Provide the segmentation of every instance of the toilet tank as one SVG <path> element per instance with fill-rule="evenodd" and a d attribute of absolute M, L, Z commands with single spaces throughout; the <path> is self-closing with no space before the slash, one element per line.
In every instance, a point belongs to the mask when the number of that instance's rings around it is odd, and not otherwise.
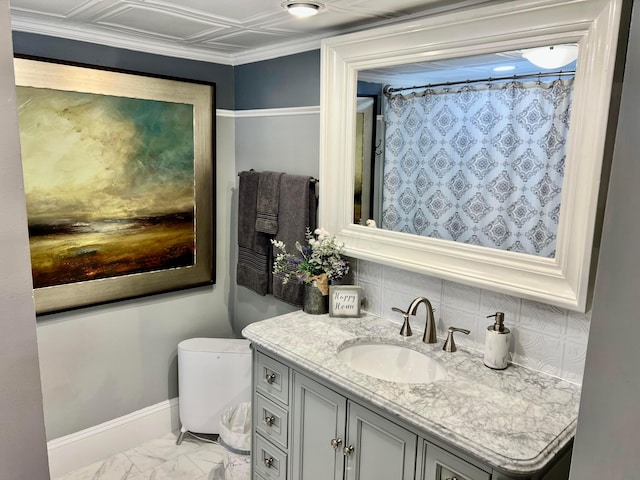
<path fill-rule="evenodd" d="M 195 433 L 218 434 L 220 416 L 228 408 L 243 402 L 249 402 L 251 398 L 251 353 L 249 340 L 241 339 L 193 338 L 178 343 L 178 376 L 180 421 L 183 429 Z"/>

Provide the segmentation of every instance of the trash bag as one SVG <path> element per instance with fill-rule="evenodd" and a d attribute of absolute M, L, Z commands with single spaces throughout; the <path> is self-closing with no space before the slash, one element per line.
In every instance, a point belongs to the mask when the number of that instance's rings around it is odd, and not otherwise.
<path fill-rule="evenodd" d="M 251 457 L 247 455 L 239 455 L 232 452 L 228 451 L 223 461 L 224 469 L 224 480 L 251 480 Z"/>
<path fill-rule="evenodd" d="M 251 402 L 244 402 L 225 410 L 220 417 L 220 422 L 219 443 L 230 451 L 238 455 L 249 455 L 251 444 Z"/>
<path fill-rule="evenodd" d="M 213 480 L 250 480 L 251 478 L 251 402 L 245 402 L 229 408 L 223 412 L 220 418 L 218 443 L 226 449 L 222 465 L 213 474 Z"/>

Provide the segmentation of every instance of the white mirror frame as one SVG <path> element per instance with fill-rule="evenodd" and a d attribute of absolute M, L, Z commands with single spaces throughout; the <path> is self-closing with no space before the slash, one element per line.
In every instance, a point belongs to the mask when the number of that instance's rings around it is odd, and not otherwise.
<path fill-rule="evenodd" d="M 344 242 L 347 255 L 582 312 L 587 308 L 596 213 L 622 0 L 517 0 L 509 2 L 429 17 L 408 22 L 335 37 L 323 41 L 321 57 L 321 114 L 319 224 Z M 579 43 L 579 53 L 574 92 L 555 258 L 545 258 L 379 229 L 353 224 L 353 187 L 357 83 L 358 71 L 387 66 L 466 56 L 559 43 Z"/>

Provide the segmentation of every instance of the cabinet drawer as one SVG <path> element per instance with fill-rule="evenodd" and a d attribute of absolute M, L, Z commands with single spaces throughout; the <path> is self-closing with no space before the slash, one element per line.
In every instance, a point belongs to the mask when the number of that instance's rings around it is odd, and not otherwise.
<path fill-rule="evenodd" d="M 255 365 L 256 371 L 256 389 L 261 393 L 268 398 L 275 399 L 285 405 L 288 405 L 289 385 L 289 368 L 281 363 L 258 352 Z"/>
<path fill-rule="evenodd" d="M 267 480 L 286 480 L 287 464 L 287 455 L 267 441 L 260 435 L 255 435 L 256 443 L 253 454 L 254 466 L 255 471 L 262 477 Z"/>
<path fill-rule="evenodd" d="M 471 464 L 452 454 L 425 442 L 424 473 L 424 480 L 491 480 L 491 475 L 483 470 Z"/>
<path fill-rule="evenodd" d="M 259 394 L 255 396 L 256 406 L 256 415 L 255 420 L 256 430 L 272 442 L 286 449 L 288 445 L 288 412 L 283 409 Z"/>

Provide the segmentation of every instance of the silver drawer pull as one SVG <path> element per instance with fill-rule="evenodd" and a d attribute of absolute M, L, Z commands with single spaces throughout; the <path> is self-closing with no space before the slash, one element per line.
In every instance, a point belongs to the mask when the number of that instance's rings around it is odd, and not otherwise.
<path fill-rule="evenodd" d="M 272 415 L 270 416 L 265 417 L 264 422 L 267 426 L 272 427 L 275 422 L 275 417 Z"/>
<path fill-rule="evenodd" d="M 443 480 L 457 480 L 459 479 L 455 476 L 453 477 L 449 477 L 446 479 Z"/>
<path fill-rule="evenodd" d="M 276 374 L 274 373 L 270 373 L 265 376 L 266 382 L 270 384 L 273 384 L 276 378 Z"/>
<path fill-rule="evenodd" d="M 264 465 L 268 468 L 272 468 L 274 462 L 274 458 L 272 457 L 268 457 L 270 458 L 264 458 Z"/>
<path fill-rule="evenodd" d="M 345 456 L 349 456 L 354 450 L 354 447 L 351 445 L 347 446 L 346 445 L 343 449 L 343 453 Z"/>
<path fill-rule="evenodd" d="M 342 439 L 338 438 L 333 438 L 330 443 L 331 447 L 335 450 L 339 449 L 338 448 L 342 443 Z"/>

